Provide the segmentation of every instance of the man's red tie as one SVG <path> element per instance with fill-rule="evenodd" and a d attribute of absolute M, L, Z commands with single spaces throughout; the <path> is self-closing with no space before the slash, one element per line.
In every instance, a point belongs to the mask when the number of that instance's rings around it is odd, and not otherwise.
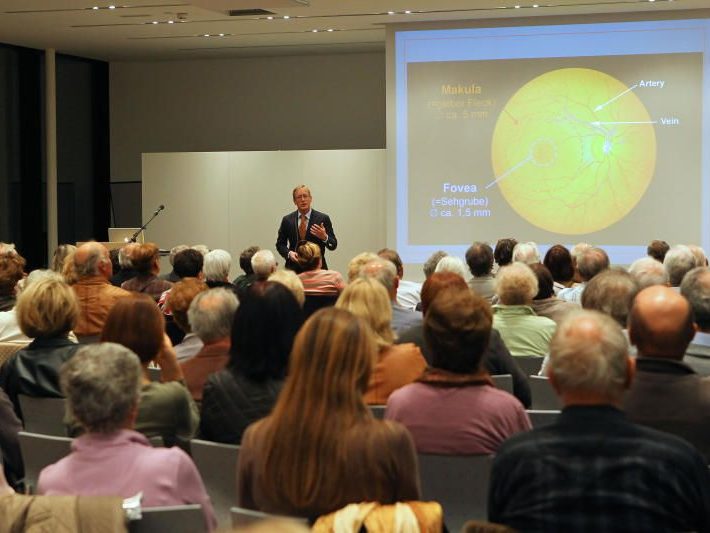
<path fill-rule="evenodd" d="M 299 239 L 301 240 L 305 240 L 306 238 L 307 220 L 306 215 L 302 214 L 301 215 L 301 221 L 299 225 L 298 232 L 299 230 Z"/>

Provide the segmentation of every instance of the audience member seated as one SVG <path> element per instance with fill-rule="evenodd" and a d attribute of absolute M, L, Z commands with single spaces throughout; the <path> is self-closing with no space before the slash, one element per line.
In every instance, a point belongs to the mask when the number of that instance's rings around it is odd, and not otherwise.
<path fill-rule="evenodd" d="M 169 255 L 169 262 L 172 268 L 170 272 L 166 274 L 160 275 L 161 279 L 174 283 L 178 282 L 181 278 L 181 276 L 175 272 L 174 265 L 177 254 L 190 248 L 184 244 L 180 244 L 171 248 Z"/>
<path fill-rule="evenodd" d="M 704 455 L 706 463 L 710 463 L 710 434 L 706 431 L 710 421 L 710 377 L 701 377 L 682 361 L 687 348 L 695 333 L 691 306 L 685 298 L 668 287 L 657 286 L 648 288 L 639 293 L 634 302 L 629 321 L 629 334 L 631 341 L 637 348 L 636 371 L 635 379 L 624 399 L 623 409 L 632 421 L 682 437 L 692 444 Z"/>
<path fill-rule="evenodd" d="M 558 324 L 568 313 L 579 309 L 579 305 L 560 299 L 555 295 L 553 277 L 547 267 L 543 264 L 537 263 L 529 266 L 537 278 L 538 284 L 538 291 L 532 302 L 532 307 L 535 313 L 539 316 L 546 317 Z"/>
<path fill-rule="evenodd" d="M 435 273 L 442 272 L 452 272 L 457 274 L 463 278 L 467 277 L 467 269 L 466 265 L 463 260 L 457 257 L 450 256 L 446 256 L 439 261 L 436 266 Z"/>
<path fill-rule="evenodd" d="M 230 358 L 225 369 L 209 376 L 204 388 L 200 424 L 200 437 L 208 440 L 232 444 L 239 444 L 246 429 L 250 424 L 268 415 L 276 401 L 286 375 L 288 361 L 294 338 L 303 321 L 300 307 L 288 289 L 279 283 L 270 281 L 255 289 L 248 299 L 244 300 L 236 310 L 231 332 Z"/>
<path fill-rule="evenodd" d="M 523 263 L 513 263 L 499 270 L 497 277 L 496 294 L 500 303 L 493 306 L 493 326 L 500 334 L 507 348 L 513 356 L 523 355 L 528 356 L 543 356 L 548 352 L 549 344 L 556 327 L 555 322 L 548 318 L 536 315 L 532 307 L 533 298 L 538 292 L 538 284 L 537 279 L 530 267 Z"/>
<path fill-rule="evenodd" d="M 512 238 L 504 238 L 497 241 L 494 251 L 494 258 L 497 270 L 512 263 L 512 256 L 514 248 L 518 243 L 516 239 Z"/>
<path fill-rule="evenodd" d="M 495 278 L 492 272 L 494 264 L 493 250 L 487 243 L 479 242 L 474 242 L 468 249 L 465 256 L 466 262 L 473 277 L 468 282 L 468 286 L 477 294 L 491 303 L 495 294 Z"/>
<path fill-rule="evenodd" d="M 215 249 L 207 253 L 204 257 L 204 262 L 203 269 L 206 283 L 211 288 L 223 287 L 236 292 L 236 288 L 229 282 L 229 275 L 231 268 L 232 259 L 230 253 L 221 249 Z"/>
<path fill-rule="evenodd" d="M 668 286 L 669 282 L 668 273 L 661 262 L 651 257 L 644 257 L 636 260 L 630 265 L 628 271 L 635 280 L 640 290 L 651 286 L 658 285 Z"/>
<path fill-rule="evenodd" d="M 251 265 L 251 260 L 253 256 L 260 248 L 257 246 L 252 246 L 242 251 L 239 258 L 239 263 L 240 267 L 244 273 L 236 278 L 232 282 L 236 289 L 239 300 L 242 300 L 245 293 L 249 288 L 255 279 L 254 271 Z"/>
<path fill-rule="evenodd" d="M 493 328 L 490 333 L 489 341 L 482 358 L 483 363 L 490 375 L 511 374 L 513 382 L 513 393 L 525 407 L 529 407 L 531 403 L 530 388 L 527 377 L 514 360 L 497 331 Z M 466 282 L 458 275 L 451 272 L 435 273 L 425 281 L 422 290 L 422 311 L 425 316 L 431 303 L 442 290 L 450 288 L 465 292 L 467 288 Z M 397 340 L 398 343 L 412 342 L 419 347 L 427 363 L 431 365 L 434 359 L 432 351 L 424 337 L 423 324 L 409 329 L 402 333 Z"/>
<path fill-rule="evenodd" d="M 613 531 L 636 532 L 663 531 L 710 531 L 710 474 L 705 460 L 692 446 L 680 438 L 632 423 L 619 409 L 625 391 L 633 381 L 634 365 L 628 354 L 628 345 L 619 325 L 607 315 L 587 310 L 571 314 L 558 328 L 551 346 L 550 381 L 565 406 L 556 422 L 513 437 L 502 445 L 494 460 L 489 486 L 488 519 L 523 531 Z"/>
<path fill-rule="evenodd" d="M 579 242 L 572 247 L 570 251 L 572 258 L 575 271 L 573 279 L 573 286 L 578 283 L 581 283 L 582 281 L 578 268 L 578 264 L 581 257 L 584 252 L 592 248 L 591 244 L 584 242 Z"/>
<path fill-rule="evenodd" d="M 362 252 L 351 259 L 348 264 L 347 271 L 348 283 L 350 283 L 359 277 L 363 266 L 371 261 L 376 260 L 379 256 L 371 252 Z"/>
<path fill-rule="evenodd" d="M 72 452 L 66 457 L 42 470 L 37 486 L 41 495 L 97 495 L 130 497 L 142 492 L 141 507 L 155 507 L 190 504 L 201 504 L 209 531 L 216 527 L 216 519 L 199 473 L 188 455 L 177 447 L 170 448 L 152 447 L 145 436 L 133 431 L 139 408 L 142 375 L 140 361 L 130 350 L 113 343 L 84 346 L 71 361 L 62 368 L 61 380 L 71 414 L 86 432 L 72 442 Z"/>
<path fill-rule="evenodd" d="M 514 434 L 532 428 L 522 405 L 513 395 L 495 388 L 482 362 L 489 339 L 493 315 L 487 302 L 470 291 L 448 288 L 441 291 L 429 306 L 424 321 L 424 335 L 433 353 L 433 364 L 417 381 L 393 392 L 387 403 L 385 418 L 397 421 L 406 426 L 413 438 L 418 453 L 462 455 L 475 454 L 494 454 L 503 441 Z"/>
<path fill-rule="evenodd" d="M 24 268 L 26 263 L 23 257 L 16 253 L 14 251 L 0 254 L 0 312 L 13 310 L 16 302 L 16 285 L 24 276 Z"/>
<path fill-rule="evenodd" d="M 383 285 L 389 295 L 391 308 L 392 312 L 391 317 L 391 327 L 395 335 L 417 325 L 421 325 L 422 321 L 422 314 L 418 311 L 413 311 L 402 306 L 396 302 L 396 296 L 398 285 L 398 279 L 395 265 L 390 261 L 377 257 L 363 266 L 360 271 L 360 277 L 371 278 L 375 279 Z"/>
<path fill-rule="evenodd" d="M 363 321 L 343 309 L 328 308 L 319 311 L 308 320 L 295 338 L 286 382 L 270 416 L 248 427 L 244 435 L 238 461 L 237 475 L 239 506 L 276 514 L 313 518 L 338 510 L 347 504 L 371 501 L 388 504 L 419 499 L 418 470 L 414 446 L 408 431 L 397 423 L 375 419 L 363 399 L 377 352 L 376 344 Z"/>
<path fill-rule="evenodd" d="M 62 364 L 73 356 L 79 346 L 67 337 L 76 324 L 79 311 L 76 297 L 72 290 L 57 274 L 34 281 L 24 289 L 17 302 L 16 310 L 19 327 L 26 336 L 35 339 L 26 347 L 16 352 L 0 369 L 0 385 L 13 403 L 16 414 L 22 419 L 18 398 L 19 394 L 35 397 L 63 397 L 59 384 L 59 370 Z"/>
<path fill-rule="evenodd" d="M 400 256 L 395 249 L 384 248 L 378 251 L 377 255 L 382 258 L 390 261 L 395 265 L 399 282 L 397 293 L 397 302 L 408 309 L 415 310 L 421 299 L 420 295 L 422 283 L 411 281 L 404 279 L 404 273 L 403 264 Z"/>
<path fill-rule="evenodd" d="M 278 270 L 269 276 L 268 281 L 272 281 L 283 285 L 289 289 L 301 308 L 303 308 L 305 301 L 305 293 L 302 281 L 294 271 L 284 269 L 286 270 Z"/>
<path fill-rule="evenodd" d="M 79 304 L 80 314 L 73 332 L 79 337 L 96 337 L 100 334 L 110 310 L 117 301 L 130 295 L 128 291 L 111 285 L 109 281 L 112 276 L 112 267 L 108 251 L 104 246 L 96 242 L 89 242 L 78 247 L 73 259 L 73 269 L 77 279 L 72 288 L 77 296 Z"/>
<path fill-rule="evenodd" d="M 111 284 L 120 288 L 123 283 L 135 277 L 137 273 L 133 268 L 130 258 L 130 252 L 133 247 L 139 246 L 135 243 L 129 243 L 116 250 L 111 250 L 109 255 L 111 256 L 113 275 L 110 280 Z M 116 268 L 116 263 L 113 259 L 113 253 L 117 251 L 118 257 L 118 268 Z"/>
<path fill-rule="evenodd" d="M 686 352 L 685 361 L 698 373 L 705 376 L 710 375 L 710 268 L 704 267 L 697 267 L 688 273 L 684 278 L 679 291 L 689 302 L 692 309 L 697 331 Z"/>
<path fill-rule="evenodd" d="M 695 258 L 695 267 L 704 267 L 708 266 L 708 260 L 705 252 L 702 247 L 693 244 L 689 244 L 688 247 Z"/>
<path fill-rule="evenodd" d="M 172 283 L 157 277 L 160 271 L 159 260 L 159 248 L 153 243 L 144 243 L 132 247 L 129 251 L 129 257 L 134 270 L 136 271 L 136 276 L 120 285 L 123 289 L 128 291 L 146 294 L 152 297 L 155 302 L 158 302 L 163 292 L 171 288 Z"/>
<path fill-rule="evenodd" d="M 549 271 L 553 280 L 553 289 L 556 296 L 560 290 L 574 286 L 574 278 L 575 268 L 573 259 L 571 254 L 567 248 L 560 244 L 556 244 L 549 248 L 544 257 L 543 264 Z"/>
<path fill-rule="evenodd" d="M 428 279 L 431 275 L 435 273 L 436 268 L 440 260 L 449 255 L 447 252 L 440 250 L 435 252 L 427 259 L 423 265 L 423 272 L 425 276 L 425 279 Z"/>
<path fill-rule="evenodd" d="M 600 248 L 592 247 L 584 247 L 579 253 L 577 258 L 575 259 L 576 271 L 579 277 L 579 283 L 569 288 L 562 289 L 558 293 L 559 298 L 579 304 L 581 303 L 582 294 L 585 289 L 585 285 L 595 276 L 601 272 L 609 268 L 609 259 L 605 251 Z"/>
<path fill-rule="evenodd" d="M 393 391 L 417 379 L 427 366 L 419 348 L 412 343 L 402 344 L 394 344 L 394 335 L 391 325 L 392 312 L 387 292 L 382 284 L 373 279 L 361 278 L 349 284 L 336 303 L 336 307 L 350 311 L 352 314 L 361 318 L 370 325 L 372 334 L 378 348 L 378 355 L 364 399 L 367 404 L 385 404 Z"/>
<path fill-rule="evenodd" d="M 20 489 L 24 474 L 23 462 L 18 439 L 18 433 L 23 430 L 22 423 L 16 415 L 14 410 L 14 406 L 2 389 L 0 389 L 0 459 L 0 477 L 0 482 L 5 481 L 17 489 Z"/>
<path fill-rule="evenodd" d="M 193 332 L 188 319 L 188 310 L 193 299 L 201 292 L 208 290 L 207 284 L 195 277 L 187 277 L 175 283 L 168 293 L 166 297 L 165 307 L 164 311 L 169 313 L 173 319 L 173 323 L 185 334 L 180 343 L 174 347 L 178 362 L 182 362 L 195 356 L 203 348 L 203 341 Z"/>
<path fill-rule="evenodd" d="M 520 262 L 529 265 L 540 263 L 540 254 L 536 242 L 527 242 L 525 243 L 519 243 L 515 245 L 512 255 L 512 262 Z"/>
<path fill-rule="evenodd" d="M 668 274 L 669 280 L 670 287 L 679 287 L 685 274 L 696 267 L 695 257 L 689 248 L 684 245 L 675 245 L 666 254 L 663 264 Z"/>
<path fill-rule="evenodd" d="M 636 282 L 631 275 L 621 268 L 612 268 L 604 271 L 597 275 L 589 281 L 582 295 L 581 304 L 584 309 L 595 310 L 610 316 L 619 324 L 622 329 L 626 329 L 631 306 L 639 290 Z"/>
<path fill-rule="evenodd" d="M 186 384 L 193 398 L 197 403 L 202 400 L 203 388 L 208 376 L 223 369 L 229 359 L 230 341 L 230 335 L 233 318 L 239 302 L 233 291 L 223 288 L 215 288 L 198 294 L 193 298 L 188 311 L 188 318 L 191 328 L 203 343 L 203 348 L 192 358 L 180 364 Z"/>
<path fill-rule="evenodd" d="M 65 261 L 75 253 L 77 248 L 76 246 L 69 244 L 60 244 L 54 251 L 50 266 L 50 269 L 57 273 L 62 274 L 64 270 Z"/>
<path fill-rule="evenodd" d="M 311 296 L 336 296 L 340 294 L 345 286 L 345 283 L 340 273 L 333 270 L 325 270 L 321 268 L 322 264 L 322 260 L 320 247 L 316 244 L 311 242 L 305 242 L 297 247 L 297 263 L 300 269 L 299 277 L 302 281 L 306 297 Z"/>
<path fill-rule="evenodd" d="M 203 267 L 204 263 L 204 255 L 199 251 L 192 248 L 187 248 L 178 252 L 175 257 L 173 265 L 173 270 L 179 279 L 191 278 L 204 279 Z M 173 345 L 179 345 L 184 339 L 185 334 L 184 329 L 179 327 L 172 319 L 172 314 L 166 303 L 169 297 L 172 287 L 163 292 L 158 300 L 158 306 L 163 312 L 166 318 L 166 331 Z"/>
<path fill-rule="evenodd" d="M 194 437 L 199 423 L 199 412 L 185 385 L 181 368 L 177 362 L 175 352 L 164 330 L 164 318 L 151 298 L 146 295 L 136 295 L 132 297 L 120 300 L 111 311 L 101 336 L 101 342 L 111 342 L 123 345 L 139 356 L 143 370 L 143 382 L 140 394 L 140 402 L 135 426 L 136 430 L 150 437 L 162 437 L 166 445 L 172 445 L 180 439 L 188 440 Z M 151 381 L 148 369 L 152 362 L 160 368 L 161 382 Z"/>
<path fill-rule="evenodd" d="M 669 244 L 665 241 L 661 240 L 652 240 L 647 247 L 647 256 L 658 262 L 663 263 L 666 255 L 670 248 Z"/>

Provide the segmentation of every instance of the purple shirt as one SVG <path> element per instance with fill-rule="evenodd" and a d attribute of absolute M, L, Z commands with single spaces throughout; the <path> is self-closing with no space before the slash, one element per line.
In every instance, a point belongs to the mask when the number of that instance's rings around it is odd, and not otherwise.
<path fill-rule="evenodd" d="M 38 493 L 50 495 L 97 495 L 129 497 L 143 491 L 142 507 L 155 507 L 190 504 L 202 504 L 209 530 L 215 529 L 217 524 L 213 509 L 198 471 L 189 456 L 179 448 L 153 448 L 145 436 L 134 431 L 123 430 L 106 435 L 98 434 L 85 434 L 72 442 L 72 453 L 58 462 L 43 469 L 40 474 L 38 484 Z"/>
<path fill-rule="evenodd" d="M 494 454 L 502 442 L 514 434 L 531 429 L 531 424 L 522 404 L 514 396 L 488 385 L 446 386 L 435 386 L 422 383 L 412 383 L 394 391 L 388 399 L 385 418 L 397 421 L 405 425 L 413 437 L 417 452 L 450 455 L 477 454 Z"/>

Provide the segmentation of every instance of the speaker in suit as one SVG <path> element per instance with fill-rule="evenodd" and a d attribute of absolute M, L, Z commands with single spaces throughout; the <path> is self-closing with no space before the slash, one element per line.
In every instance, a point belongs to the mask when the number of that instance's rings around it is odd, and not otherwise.
<path fill-rule="evenodd" d="M 296 260 L 297 256 L 296 251 L 299 241 L 303 240 L 313 242 L 320 247 L 322 259 L 322 269 L 328 269 L 325 257 L 325 249 L 333 250 L 337 249 L 337 239 L 334 233 L 330 218 L 327 214 L 311 209 L 312 196 L 309 189 L 305 186 L 299 186 L 293 190 L 293 199 L 297 210 L 283 217 L 278 231 L 276 248 L 279 253 L 286 261 L 286 267 L 301 272 Z M 301 236 L 301 228 L 302 224 L 305 228 Z M 304 214 L 306 219 L 302 220 Z"/>

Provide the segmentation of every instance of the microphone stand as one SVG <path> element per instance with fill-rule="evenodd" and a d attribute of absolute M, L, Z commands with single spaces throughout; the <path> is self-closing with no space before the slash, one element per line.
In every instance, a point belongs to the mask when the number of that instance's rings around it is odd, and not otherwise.
<path fill-rule="evenodd" d="M 164 209 L 164 205 L 161 205 L 153 214 L 151 218 L 138 229 L 126 242 L 130 243 L 134 243 L 137 241 L 137 237 L 143 232 L 152 221 L 153 219 L 157 217 L 160 212 Z"/>

